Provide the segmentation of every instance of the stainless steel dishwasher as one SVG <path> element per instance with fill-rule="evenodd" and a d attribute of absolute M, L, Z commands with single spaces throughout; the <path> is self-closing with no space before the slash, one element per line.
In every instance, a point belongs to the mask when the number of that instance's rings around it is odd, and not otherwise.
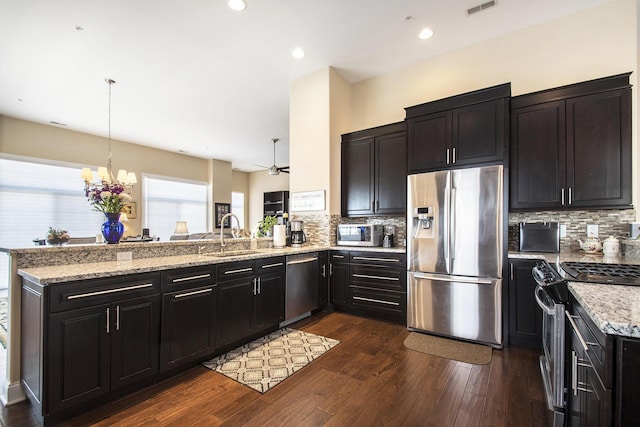
<path fill-rule="evenodd" d="M 319 307 L 318 295 L 319 263 L 317 253 L 304 253 L 306 254 L 291 255 L 286 257 L 286 280 L 285 303 L 285 320 L 283 323 L 303 317 L 313 310 Z"/>

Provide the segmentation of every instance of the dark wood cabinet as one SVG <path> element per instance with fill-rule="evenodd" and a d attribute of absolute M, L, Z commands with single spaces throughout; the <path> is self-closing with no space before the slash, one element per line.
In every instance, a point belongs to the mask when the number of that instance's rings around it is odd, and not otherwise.
<path fill-rule="evenodd" d="M 358 216 L 404 214 L 406 207 L 406 177 L 407 173 L 406 164 L 407 160 L 405 123 L 401 122 L 342 135 L 341 158 L 341 200 L 342 216 Z"/>
<path fill-rule="evenodd" d="M 631 206 L 631 91 L 628 81 L 629 73 L 514 97 L 511 104 L 510 210 L 517 210 L 607 208 L 623 208 Z"/>
<path fill-rule="evenodd" d="M 505 84 L 406 108 L 406 119 L 408 135 L 408 173 L 414 173 L 473 165 L 499 163 L 504 161 L 508 138 L 508 124 L 510 84 Z"/>
<path fill-rule="evenodd" d="M 163 289 L 162 306 L 160 368 L 163 372 L 209 356 L 215 352 L 215 343 L 216 301 L 215 268 L 210 266 L 165 271 L 162 275 L 162 285 Z"/>
<path fill-rule="evenodd" d="M 284 320 L 284 304 L 285 266 L 284 257 L 275 257 L 264 260 L 252 260 L 227 263 L 218 266 L 217 271 L 218 298 L 217 347 L 222 348 L 239 343 L 259 332 L 277 328 L 278 324 Z"/>
<path fill-rule="evenodd" d="M 536 265 L 536 260 L 513 259 L 509 259 L 509 279 L 508 283 L 509 291 L 509 343 L 513 346 L 520 346 L 536 348 L 542 348 L 542 311 L 536 302 L 534 294 L 537 284 L 534 279 L 532 273 L 532 268 Z"/>
<path fill-rule="evenodd" d="M 329 273 L 330 269 L 329 262 L 329 255 L 328 251 L 322 251 L 318 253 L 319 272 L 318 285 L 318 298 L 319 306 L 321 309 L 328 304 L 329 300 Z"/>
<path fill-rule="evenodd" d="M 52 287 L 51 294 L 50 315 L 47 320 L 49 327 L 48 351 L 44 361 L 49 377 L 45 409 L 46 413 L 56 413 L 95 399 L 119 388 L 153 376 L 159 371 L 160 316 L 159 275 L 141 275 L 130 277 L 69 283 Z M 106 298 L 114 302 L 105 303 Z"/>
<path fill-rule="evenodd" d="M 289 191 L 273 191 L 263 193 L 263 217 L 270 216 L 276 216 L 278 219 L 278 223 L 282 223 L 282 218 L 284 213 L 289 211 Z"/>
<path fill-rule="evenodd" d="M 349 251 L 330 251 L 329 257 L 330 269 L 329 267 L 330 275 L 329 279 L 330 285 L 330 300 L 332 305 L 336 308 L 346 308 L 348 301 L 349 277 Z"/>

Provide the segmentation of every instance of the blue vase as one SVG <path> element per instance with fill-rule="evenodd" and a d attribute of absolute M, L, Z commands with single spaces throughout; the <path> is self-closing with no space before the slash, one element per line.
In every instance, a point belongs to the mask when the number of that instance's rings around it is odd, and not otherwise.
<path fill-rule="evenodd" d="M 105 211 L 105 215 L 108 220 L 102 224 L 101 228 L 105 241 L 109 244 L 118 244 L 124 232 L 124 225 L 119 221 L 120 213 L 106 213 Z"/>

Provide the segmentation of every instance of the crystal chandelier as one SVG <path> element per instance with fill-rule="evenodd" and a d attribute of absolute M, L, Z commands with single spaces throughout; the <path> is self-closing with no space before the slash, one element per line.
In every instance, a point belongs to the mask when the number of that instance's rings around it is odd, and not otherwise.
<path fill-rule="evenodd" d="M 122 186 L 130 193 L 137 180 L 135 173 L 126 171 L 122 169 L 118 171 L 117 176 L 114 176 L 112 169 L 111 134 L 111 86 L 117 82 L 108 78 L 104 80 L 109 86 L 108 130 L 108 148 L 107 163 L 106 167 L 99 167 L 96 174 L 88 167 L 82 168 L 81 177 L 85 183 L 85 193 L 93 186 L 102 185 L 118 184 Z"/>

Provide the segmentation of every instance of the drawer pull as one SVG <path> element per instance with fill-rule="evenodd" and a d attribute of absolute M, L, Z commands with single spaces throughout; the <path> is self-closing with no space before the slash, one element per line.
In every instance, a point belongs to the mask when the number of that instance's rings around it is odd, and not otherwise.
<path fill-rule="evenodd" d="M 77 299 L 94 296 L 122 292 L 144 288 L 153 287 L 152 283 L 137 285 L 121 288 L 92 292 L 81 294 L 67 296 L 67 300 Z"/>
<path fill-rule="evenodd" d="M 565 314 L 580 343 L 585 351 L 589 351 L 589 348 L 587 344 L 579 331 L 577 326 L 574 320 L 572 315 L 567 311 Z"/>
<path fill-rule="evenodd" d="M 206 288 L 208 289 L 197 290 L 199 291 L 194 291 L 176 295 L 175 294 L 174 299 L 182 298 L 185 297 L 199 294 L 208 293 L 212 291 L 212 288 Z"/>
<path fill-rule="evenodd" d="M 353 299 L 358 300 L 370 302 L 372 302 L 384 304 L 398 306 L 401 304 L 397 302 L 395 302 L 387 301 L 375 299 L 368 298 L 356 296 L 353 297 Z"/>
<path fill-rule="evenodd" d="M 382 258 L 364 257 L 360 257 L 356 256 L 352 258 L 355 260 L 375 261 L 388 262 L 400 262 L 400 260 L 391 258 Z"/>
<path fill-rule="evenodd" d="M 177 283 L 187 281 L 200 279 L 207 278 L 211 277 L 211 274 L 204 274 L 200 275 L 192 276 L 181 278 L 174 279 L 173 278 L 172 283 Z"/>
<path fill-rule="evenodd" d="M 240 273 L 244 272 L 248 272 L 253 271 L 253 268 L 250 267 L 248 268 L 239 269 L 226 271 L 224 273 L 225 275 L 230 274 Z"/>
<path fill-rule="evenodd" d="M 377 276 L 371 275 L 357 274 L 353 274 L 353 277 L 362 278 L 372 279 L 376 279 L 394 281 L 399 281 L 400 279 L 396 277 Z"/>
<path fill-rule="evenodd" d="M 346 256 L 340 255 L 332 255 L 333 258 L 344 259 L 345 257 Z"/>
<path fill-rule="evenodd" d="M 279 267 L 284 265 L 284 263 L 280 262 L 278 263 L 269 264 L 263 265 L 260 267 L 263 269 L 270 268 Z"/>

